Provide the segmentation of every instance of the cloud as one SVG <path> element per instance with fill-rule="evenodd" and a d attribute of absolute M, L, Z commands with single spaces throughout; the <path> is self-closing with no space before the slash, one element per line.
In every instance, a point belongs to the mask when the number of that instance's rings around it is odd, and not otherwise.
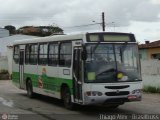
<path fill-rule="evenodd" d="M 71 28 L 70 29 L 66 27 L 81 25 L 92 24 L 94 20 L 96 24 L 97 23 L 101 22 L 101 13 L 105 11 L 105 18 L 107 25 L 107 27 L 111 27 L 116 26 L 123 28 L 127 31 L 133 30 L 133 32 L 138 30 L 140 32 L 136 32 L 140 35 L 141 32 L 144 32 L 143 25 L 135 24 L 133 25 L 133 21 L 138 22 L 144 23 L 142 22 L 148 23 L 144 25 L 150 24 L 153 22 L 159 22 L 160 14 L 160 4 L 159 0 L 99 0 L 95 1 L 91 0 L 40 0 L 36 1 L 30 0 L 0 0 L 1 4 L 0 5 L 0 26 L 4 26 L 10 24 L 19 27 L 26 25 L 57 25 L 65 29 L 66 32 L 81 31 L 101 30 L 101 26 L 99 24 L 94 26 Z M 150 26 L 153 28 L 154 30 L 154 26 Z M 148 26 L 147 29 L 151 29 Z"/>
<path fill-rule="evenodd" d="M 150 1 L 154 4 L 160 4 L 160 1 L 158 0 L 152 0 Z"/>
<path fill-rule="evenodd" d="M 134 11 L 132 15 L 133 15 L 131 19 L 137 21 L 153 22 L 154 22 L 159 20 L 158 16 L 160 12 L 159 13 L 160 9 L 160 4 L 151 4 L 151 3 L 149 0 L 148 2 L 144 1 L 142 2 L 136 6 Z"/>

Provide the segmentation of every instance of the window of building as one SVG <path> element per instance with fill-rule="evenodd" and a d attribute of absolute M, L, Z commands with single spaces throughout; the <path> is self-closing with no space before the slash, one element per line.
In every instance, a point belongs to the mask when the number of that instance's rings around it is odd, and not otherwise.
<path fill-rule="evenodd" d="M 65 67 L 70 67 L 71 66 L 72 52 L 72 44 L 70 43 L 61 43 L 60 46 L 60 54 L 59 65 Z"/>
<path fill-rule="evenodd" d="M 28 45 L 26 45 L 25 52 L 25 63 L 28 64 L 29 64 L 29 52 L 30 46 Z"/>
<path fill-rule="evenodd" d="M 29 63 L 32 64 L 37 64 L 37 60 L 38 52 L 38 45 L 37 44 L 33 44 L 31 45 L 30 46 L 30 50 L 29 59 Z"/>
<path fill-rule="evenodd" d="M 40 44 L 39 47 L 39 64 L 42 65 L 46 65 L 48 60 L 47 59 L 48 44 L 44 43 L 46 44 Z"/>
<path fill-rule="evenodd" d="M 15 46 L 14 47 L 14 51 L 13 58 L 15 63 L 18 64 L 19 62 L 19 46 L 17 45 Z"/>
<path fill-rule="evenodd" d="M 49 62 L 48 60 L 49 63 L 47 64 L 55 66 L 58 64 L 58 44 L 56 43 L 52 43 L 50 44 L 49 45 Z"/>
<path fill-rule="evenodd" d="M 152 54 L 151 57 L 152 59 L 156 59 L 160 60 L 160 53 L 155 53 L 157 54 Z"/>

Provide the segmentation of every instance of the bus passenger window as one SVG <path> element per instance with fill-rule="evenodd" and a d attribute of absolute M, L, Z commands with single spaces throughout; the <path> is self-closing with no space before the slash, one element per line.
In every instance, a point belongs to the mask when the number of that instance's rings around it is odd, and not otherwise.
<path fill-rule="evenodd" d="M 58 44 L 56 43 L 52 43 L 50 44 L 49 45 L 49 51 L 48 54 L 49 52 L 48 58 L 49 56 L 48 61 L 48 65 L 57 66 L 58 64 Z"/>
<path fill-rule="evenodd" d="M 60 46 L 60 56 L 59 65 L 63 67 L 70 67 L 71 66 L 72 52 L 72 44 L 70 43 L 62 43 Z"/>
<path fill-rule="evenodd" d="M 46 65 L 47 63 L 47 55 L 48 45 L 46 44 L 40 44 L 39 47 L 39 62 L 37 62 L 41 65 Z"/>
<path fill-rule="evenodd" d="M 38 52 L 38 45 L 36 44 L 34 44 L 30 46 L 30 50 L 29 61 L 30 64 L 37 64 L 37 60 Z"/>
<path fill-rule="evenodd" d="M 19 62 L 19 46 L 15 46 L 14 48 L 14 52 L 13 57 L 15 63 L 18 64 Z"/>
<path fill-rule="evenodd" d="M 29 45 L 26 45 L 25 52 L 25 64 L 29 64 Z"/>

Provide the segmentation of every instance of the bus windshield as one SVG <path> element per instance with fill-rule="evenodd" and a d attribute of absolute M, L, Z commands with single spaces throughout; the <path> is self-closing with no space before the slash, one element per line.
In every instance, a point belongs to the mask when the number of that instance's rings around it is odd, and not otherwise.
<path fill-rule="evenodd" d="M 100 44 L 88 44 L 86 45 L 87 53 L 87 59 L 85 62 L 85 82 L 96 83 L 102 83 L 121 82 L 137 81 L 141 80 L 139 60 L 138 57 L 138 48 L 136 44 L 125 44 L 127 43 L 121 44 L 104 44 L 98 43 Z"/>

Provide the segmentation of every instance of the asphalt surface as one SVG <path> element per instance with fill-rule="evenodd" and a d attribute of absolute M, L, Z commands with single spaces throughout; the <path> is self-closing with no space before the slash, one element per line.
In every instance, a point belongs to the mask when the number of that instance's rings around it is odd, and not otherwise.
<path fill-rule="evenodd" d="M 151 94 L 143 93 L 143 97 L 142 101 L 138 102 L 134 102 L 126 103 L 125 104 L 120 106 L 116 109 L 109 109 L 105 107 L 89 106 L 78 106 L 78 108 L 74 111 L 72 111 L 65 109 L 63 105 L 60 100 L 59 100 L 49 97 L 38 95 L 33 99 L 28 98 L 26 94 L 26 91 L 21 90 L 17 88 L 13 85 L 11 80 L 0 80 L 0 120 L 6 118 L 7 115 L 8 119 L 27 120 L 94 120 L 103 119 L 112 120 L 117 119 L 121 120 L 128 119 L 134 119 L 145 118 L 149 119 L 149 118 L 153 117 L 157 120 L 160 118 L 160 116 L 156 116 L 160 114 L 160 94 Z M 143 115 L 148 115 L 147 117 L 141 116 Z M 154 114 L 150 117 L 149 114 Z"/>

